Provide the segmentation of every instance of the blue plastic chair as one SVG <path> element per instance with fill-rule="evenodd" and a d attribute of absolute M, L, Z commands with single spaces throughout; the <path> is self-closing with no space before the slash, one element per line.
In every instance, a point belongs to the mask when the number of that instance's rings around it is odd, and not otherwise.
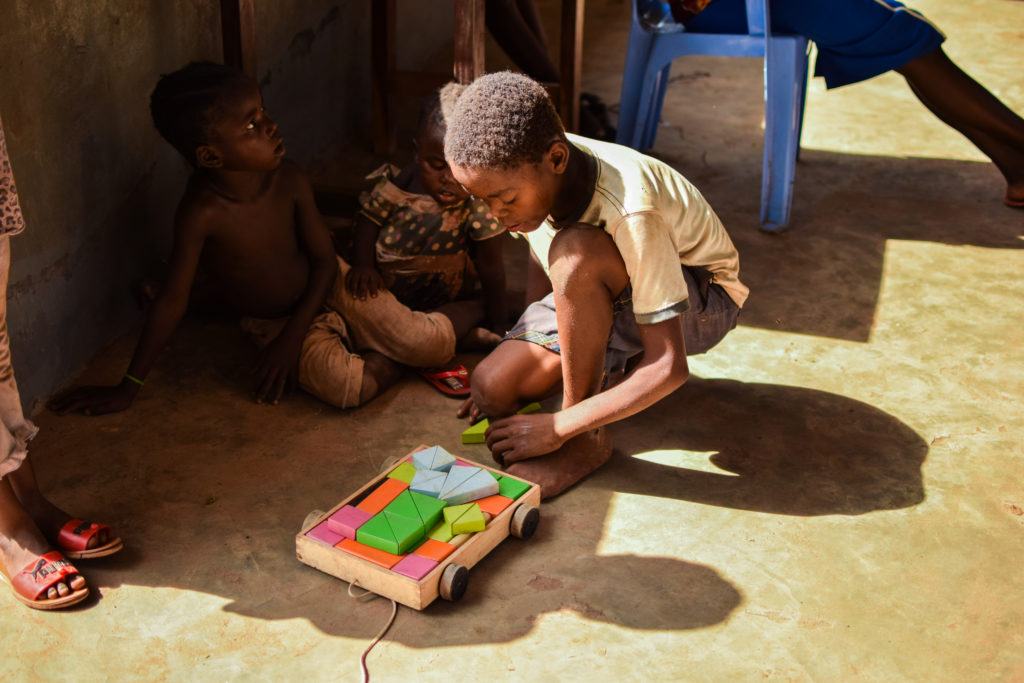
<path fill-rule="evenodd" d="M 774 232 L 783 230 L 789 222 L 796 162 L 799 150 L 807 78 L 808 40 L 801 36 L 772 34 L 768 15 L 768 0 L 746 0 L 748 34 L 705 34 L 688 32 L 678 24 L 671 23 L 667 31 L 654 30 L 640 17 L 639 0 L 634 0 L 631 29 L 622 84 L 617 142 L 638 149 L 648 149 L 653 146 L 667 87 L 672 61 L 677 57 L 689 55 L 764 57 L 765 134 L 760 219 L 763 229 Z"/>

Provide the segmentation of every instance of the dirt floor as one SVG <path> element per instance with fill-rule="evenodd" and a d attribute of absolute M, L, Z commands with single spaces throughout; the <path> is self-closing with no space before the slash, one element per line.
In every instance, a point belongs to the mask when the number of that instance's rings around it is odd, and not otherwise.
<path fill-rule="evenodd" d="M 691 359 L 692 379 L 681 391 L 614 429 L 617 455 L 588 482 L 544 506 L 538 535 L 529 542 L 508 540 L 473 570 L 467 595 L 459 604 L 437 602 L 422 614 L 400 608 L 396 624 L 368 660 L 376 680 L 1024 680 L 1024 506 L 1021 399 L 1024 394 L 1024 212 L 1003 208 L 1001 176 L 968 142 L 931 117 L 895 74 L 827 94 L 819 80 L 811 83 L 791 231 L 774 237 L 757 231 L 761 146 L 761 64 L 757 60 L 691 58 L 677 62 L 654 153 L 689 176 L 708 197 L 736 241 L 752 296 L 736 330 L 712 353 Z M 376 473 L 381 462 L 421 443 L 438 443 L 468 459 L 488 460 L 484 446 L 461 447 L 454 403 L 412 377 L 360 411 L 338 411 L 302 395 L 271 408 L 250 401 L 248 366 L 255 353 L 232 323 L 191 321 L 177 334 L 132 411 L 104 418 L 36 416 L 42 431 L 31 451 L 47 491 L 65 508 L 115 524 L 129 545 L 119 557 L 82 565 L 99 596 L 71 613 L 46 615 L 0 599 L 0 679 L 357 680 L 359 655 L 390 613 L 386 600 L 361 603 L 347 596 L 344 583 L 296 562 L 293 536 L 309 510 L 332 506 Z M 1024 112 L 1024 2 L 924 0 L 915 4 L 947 32 L 949 54 L 1017 111 Z M 586 88 L 617 103 L 629 3 L 588 2 Z M 120 376 L 135 339 L 125 338 L 103 353 L 79 381 L 110 381 Z"/>

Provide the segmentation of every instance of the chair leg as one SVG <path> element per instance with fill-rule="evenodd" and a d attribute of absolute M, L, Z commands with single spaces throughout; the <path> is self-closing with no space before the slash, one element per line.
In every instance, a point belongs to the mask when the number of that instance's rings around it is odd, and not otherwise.
<path fill-rule="evenodd" d="M 805 44 L 804 49 L 804 55 L 798 76 L 798 85 L 800 89 L 799 117 L 797 127 L 797 141 L 796 160 L 799 161 L 801 156 L 802 134 L 806 105 L 809 56 L 806 51 L 807 47 Z"/>
<path fill-rule="evenodd" d="M 638 147 L 641 141 L 638 136 L 637 116 L 640 105 L 640 94 L 644 87 L 644 78 L 653 41 L 653 37 L 634 22 L 630 35 L 623 73 L 623 80 L 620 95 L 618 126 L 616 142 L 632 147 Z"/>
<path fill-rule="evenodd" d="M 801 95 L 798 80 L 805 57 L 798 40 L 791 38 L 772 38 L 768 41 L 765 65 L 766 93 L 765 112 L 766 121 L 760 218 L 763 230 L 774 232 L 784 230 L 789 223 L 799 129 Z"/>
<path fill-rule="evenodd" d="M 662 112 L 670 75 L 671 61 L 658 73 L 653 93 L 654 99 L 644 129 L 643 137 L 640 149 L 646 150 L 653 148 Z"/>

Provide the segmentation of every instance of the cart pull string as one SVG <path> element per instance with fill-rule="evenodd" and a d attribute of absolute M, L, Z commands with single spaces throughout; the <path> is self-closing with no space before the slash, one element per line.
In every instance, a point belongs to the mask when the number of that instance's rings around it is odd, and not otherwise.
<path fill-rule="evenodd" d="M 369 683 L 370 677 L 366 662 L 367 656 L 377 643 L 382 639 L 393 624 L 397 615 L 398 603 L 394 600 L 389 598 L 392 608 L 391 614 L 383 627 L 363 652 L 360 659 L 360 664 L 362 676 L 362 683 Z M 357 581 L 353 580 L 349 584 L 347 591 L 349 596 L 360 602 L 368 602 L 380 596 L 367 589 L 363 593 L 358 595 L 352 592 L 353 587 L 357 586 Z"/>

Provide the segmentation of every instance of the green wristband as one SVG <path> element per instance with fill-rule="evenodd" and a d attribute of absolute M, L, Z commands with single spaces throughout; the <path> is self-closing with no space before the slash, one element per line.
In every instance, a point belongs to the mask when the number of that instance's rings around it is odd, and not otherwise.
<path fill-rule="evenodd" d="M 136 384 L 141 387 L 146 383 L 142 380 L 134 376 L 129 373 L 125 373 L 124 378 L 131 382 Z"/>

